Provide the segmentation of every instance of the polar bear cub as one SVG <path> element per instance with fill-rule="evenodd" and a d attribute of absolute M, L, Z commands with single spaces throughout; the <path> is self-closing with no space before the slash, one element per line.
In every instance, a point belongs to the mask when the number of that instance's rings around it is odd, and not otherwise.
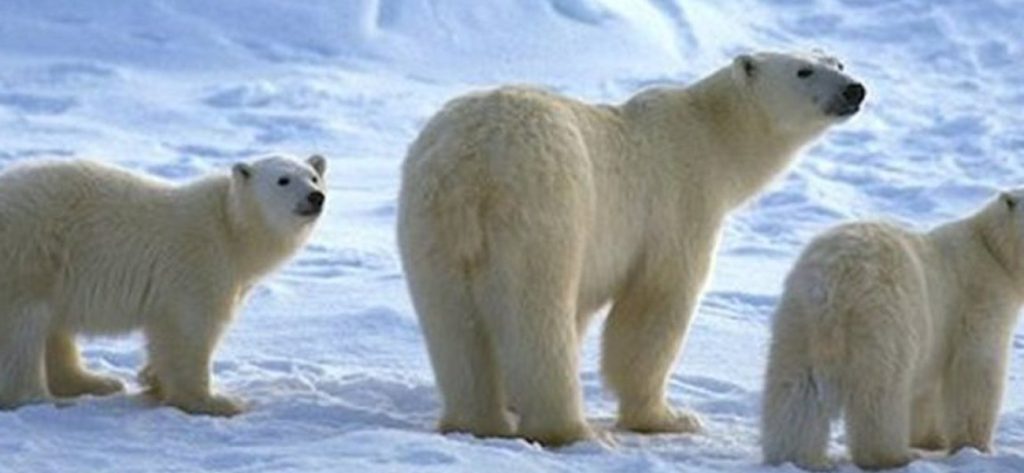
<path fill-rule="evenodd" d="M 804 468 L 829 468 L 826 453 L 832 416 L 844 414 L 847 442 L 854 463 L 863 468 L 887 468 L 903 465 L 916 457 L 911 448 L 956 450 L 967 446 L 989 452 L 1003 391 L 1009 345 L 1019 309 L 1024 301 L 1024 189 L 1004 193 L 975 214 L 920 235 L 886 223 L 856 223 L 840 226 L 816 238 L 803 253 L 790 274 L 774 321 L 763 408 L 762 443 L 765 461 L 774 464 L 791 461 Z"/>
<path fill-rule="evenodd" d="M 693 432 L 700 426 L 695 415 L 668 406 L 665 388 L 711 264 L 722 222 L 728 212 L 750 198 L 790 163 L 798 150 L 829 128 L 856 113 L 865 95 L 865 87 L 842 71 L 842 65 L 832 57 L 762 53 L 742 56 L 692 86 L 650 89 L 617 106 L 593 105 L 534 88 L 506 87 L 456 98 L 431 119 L 407 153 L 399 201 L 398 234 L 404 269 L 443 401 L 440 430 L 467 432 L 482 436 L 518 436 L 548 444 L 572 442 L 592 436 L 583 414 L 578 368 L 578 346 L 590 317 L 609 301 L 613 304 L 604 332 L 602 374 L 619 399 L 619 426 L 639 432 Z"/>
<path fill-rule="evenodd" d="M 179 186 L 96 162 L 74 161 L 19 164 L 0 175 L 0 313 L 0 408 L 8 409 L 35 402 L 85 394 L 106 395 L 123 389 L 118 380 L 87 372 L 82 368 L 74 336 L 119 334 L 141 328 L 147 340 L 149 360 L 144 376 L 163 402 L 188 412 L 216 415 L 234 415 L 242 410 L 238 402 L 211 392 L 210 369 L 212 352 L 246 292 L 257 280 L 292 255 L 306 240 L 323 207 L 325 159 L 317 155 L 305 160 L 276 155 L 250 163 L 237 163 L 230 173 L 216 174 Z"/>

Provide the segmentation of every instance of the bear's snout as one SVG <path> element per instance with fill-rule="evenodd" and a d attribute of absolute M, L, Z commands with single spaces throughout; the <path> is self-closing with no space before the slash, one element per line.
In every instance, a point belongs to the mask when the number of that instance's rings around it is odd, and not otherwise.
<path fill-rule="evenodd" d="M 851 105 L 860 105 L 866 95 L 866 89 L 861 83 L 854 83 L 847 86 L 844 90 L 842 94 L 847 103 Z"/>
<path fill-rule="evenodd" d="M 322 211 L 326 196 L 322 191 L 317 190 L 311 192 L 304 197 L 306 198 L 299 202 L 295 212 L 299 215 L 305 217 L 317 217 Z"/>
<path fill-rule="evenodd" d="M 325 200 L 325 194 L 320 191 L 314 191 L 307 196 L 307 200 L 316 211 L 321 211 L 322 207 Z"/>
<path fill-rule="evenodd" d="M 866 88 L 860 82 L 850 82 L 837 91 L 828 104 L 825 110 L 826 114 L 846 119 L 859 111 L 860 107 L 866 96 Z"/>

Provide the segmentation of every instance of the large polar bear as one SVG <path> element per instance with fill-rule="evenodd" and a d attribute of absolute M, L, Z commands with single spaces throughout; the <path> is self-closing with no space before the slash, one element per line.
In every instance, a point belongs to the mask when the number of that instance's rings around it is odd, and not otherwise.
<path fill-rule="evenodd" d="M 659 88 L 642 92 L 621 106 L 592 105 L 540 90 L 512 86 L 457 98 L 431 119 L 410 149 L 404 165 L 399 207 L 398 234 L 403 263 L 443 400 L 442 431 L 461 431 L 483 436 L 519 436 L 549 444 L 573 442 L 593 435 L 584 419 L 578 372 L 578 346 L 591 315 L 607 303 L 613 303 L 604 333 L 603 374 L 620 401 L 619 426 L 641 432 L 691 432 L 700 426 L 694 414 L 674 411 L 665 400 L 666 380 L 684 338 L 716 247 L 721 223 L 728 212 L 752 196 L 790 163 L 797 151 L 829 127 L 855 114 L 865 94 L 864 87 L 842 72 L 841 64 L 831 57 L 762 53 L 737 57 L 732 64 L 687 88 Z M 519 421 L 512 422 L 506 411 L 515 411 Z"/>
<path fill-rule="evenodd" d="M 231 173 L 217 174 L 183 185 L 174 185 L 87 160 L 16 165 L 0 176 L 0 409 L 81 394 L 107 395 L 122 389 L 121 382 L 84 371 L 74 339 L 76 334 L 117 334 L 141 328 L 148 340 L 149 362 L 145 376 L 166 403 L 196 414 L 234 415 L 242 409 L 236 401 L 211 393 L 210 376 L 211 355 L 220 336 L 247 290 L 261 277 L 292 254 L 305 241 L 323 206 L 325 159 L 316 155 L 306 161 L 275 155 L 250 164 L 236 163 Z"/>
<path fill-rule="evenodd" d="M 976 214 L 920 235 L 886 223 L 856 223 L 840 226 L 814 239 L 791 271 L 774 323 L 763 410 L 762 442 L 765 461 L 774 464 L 791 461 L 804 468 L 821 469 L 831 467 L 827 454 L 831 417 L 844 413 L 848 445 L 854 462 L 862 468 L 887 468 L 901 466 L 916 457 L 910 447 L 957 450 L 966 446 L 989 451 L 1003 391 L 1009 346 L 1019 309 L 1024 301 L 1024 193 L 1024 189 L 1002 194 Z"/>

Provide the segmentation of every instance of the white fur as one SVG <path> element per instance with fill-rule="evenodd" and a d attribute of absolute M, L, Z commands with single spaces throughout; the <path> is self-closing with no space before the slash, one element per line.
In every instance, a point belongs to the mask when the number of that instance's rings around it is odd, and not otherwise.
<path fill-rule="evenodd" d="M 774 464 L 791 461 L 804 468 L 830 468 L 826 453 L 832 416 L 844 414 L 848 445 L 855 463 L 864 468 L 888 468 L 903 465 L 916 457 L 911 448 L 956 450 L 967 446 L 989 451 L 1002 395 L 1010 339 L 1024 293 L 1024 189 L 1001 196 L 976 214 L 921 235 L 885 223 L 857 223 L 840 226 L 813 240 L 791 271 L 774 323 L 763 410 L 762 443 L 766 462 Z"/>
<path fill-rule="evenodd" d="M 532 88 L 510 87 L 468 95 L 451 102 L 429 122 L 405 158 L 399 208 L 398 237 L 409 285 L 444 402 L 441 430 L 500 436 L 516 435 L 550 444 L 575 441 L 592 435 L 584 419 L 578 375 L 578 345 L 591 314 L 608 302 L 614 303 L 604 333 L 603 375 L 620 400 L 620 426 L 645 432 L 694 431 L 700 426 L 695 416 L 671 409 L 664 398 L 667 377 L 681 345 L 703 285 L 726 213 L 752 196 L 785 167 L 798 149 L 842 118 L 826 112 L 830 100 L 852 81 L 828 58 L 763 53 L 741 58 L 691 87 L 646 90 L 620 106 L 597 106 Z M 812 68 L 816 75 L 803 80 L 795 76 L 799 68 Z M 518 413 L 517 426 L 506 414 Z"/>
<path fill-rule="evenodd" d="M 121 334 L 141 328 L 148 340 L 149 364 L 142 377 L 161 400 L 190 412 L 229 415 L 241 411 L 237 402 L 211 393 L 209 368 L 216 343 L 251 284 L 290 256 L 306 239 L 316 216 L 296 213 L 308 211 L 307 195 L 322 188 L 323 157 L 312 157 L 307 163 L 293 158 L 273 157 L 235 166 L 233 174 L 216 175 L 178 186 L 91 161 L 53 162 L 16 165 L 0 176 L 0 313 L 0 408 L 12 408 L 28 403 L 81 394 L 108 394 L 123 389 L 119 381 L 86 372 L 81 366 L 74 335 Z M 286 175 L 291 182 L 280 187 L 277 181 Z"/>

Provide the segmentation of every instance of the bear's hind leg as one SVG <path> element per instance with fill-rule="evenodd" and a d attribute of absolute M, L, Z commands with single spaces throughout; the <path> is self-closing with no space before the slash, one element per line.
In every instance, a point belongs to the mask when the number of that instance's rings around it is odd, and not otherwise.
<path fill-rule="evenodd" d="M 223 329 L 230 319 L 233 304 L 226 301 L 203 300 L 197 295 L 195 304 L 186 303 L 163 314 L 156 314 L 147 320 L 144 329 L 148 344 L 149 362 L 143 373 L 152 386 L 157 386 L 161 401 L 189 413 L 219 416 L 233 416 L 241 413 L 244 409 L 240 403 L 226 396 L 214 394 L 211 388 L 211 373 L 212 355 Z"/>
<path fill-rule="evenodd" d="M 590 438 L 594 436 L 585 421 L 578 369 L 578 343 L 575 332 L 575 322 L 571 305 L 563 304 L 522 304 L 497 311 L 494 304 L 488 309 L 492 311 L 490 324 L 501 327 L 495 331 L 502 378 L 509 405 L 519 415 L 518 436 L 547 445 L 561 445 Z"/>
<path fill-rule="evenodd" d="M 877 353 L 885 350 L 861 345 L 847 369 L 858 374 L 843 380 L 843 402 L 848 446 L 854 463 L 864 469 L 874 470 L 900 467 L 916 459 L 917 455 L 910 449 L 911 431 L 911 412 L 910 375 L 899 370 L 907 364 L 901 360 L 885 359 Z"/>
<path fill-rule="evenodd" d="M 833 466 L 827 454 L 830 435 L 830 420 L 839 407 L 836 383 L 831 381 L 834 376 L 826 360 L 817 360 L 817 368 L 811 354 L 812 347 L 805 324 L 799 323 L 809 317 L 791 291 L 786 291 L 775 315 L 765 380 L 761 419 L 761 442 L 764 461 L 772 466 L 790 461 L 807 470 L 829 470 Z"/>
<path fill-rule="evenodd" d="M 508 418 L 493 347 L 470 297 L 466 279 L 447 273 L 447 265 L 430 263 L 407 268 L 409 272 L 426 269 L 426 273 L 409 278 L 410 290 L 426 340 L 429 355 L 443 402 L 443 412 L 438 429 L 443 432 L 464 432 L 483 437 L 514 435 L 514 430 Z"/>
<path fill-rule="evenodd" d="M 26 404 L 46 402 L 52 399 L 46 385 L 46 370 L 44 358 L 47 331 L 52 315 L 47 304 L 43 302 L 23 302 L 19 301 L 0 308 L 0 409 L 12 409 Z"/>
<path fill-rule="evenodd" d="M 124 390 L 123 384 L 115 378 L 97 375 L 87 371 L 82 367 L 80 357 L 73 335 L 63 330 L 56 330 L 49 334 L 46 343 L 46 351 L 45 355 L 47 380 L 49 390 L 52 395 L 60 397 L 70 397 L 88 394 L 99 396 L 109 395 Z"/>
<path fill-rule="evenodd" d="M 947 416 L 946 427 L 949 437 L 949 449 L 954 452 L 966 447 L 974 448 L 982 452 L 991 452 L 993 436 L 997 421 L 1004 389 L 1009 338 L 996 333 L 987 337 L 976 334 L 970 343 L 962 342 L 949 367 L 944 384 L 946 398 L 944 410 Z"/>
<path fill-rule="evenodd" d="M 915 400 L 913 404 L 911 435 L 911 445 L 916 448 L 927 450 L 943 450 L 947 448 L 948 442 L 944 429 L 943 406 L 938 388 L 932 388 L 930 392 L 920 398 Z"/>
<path fill-rule="evenodd" d="M 502 382 L 510 408 L 519 415 L 517 435 L 547 445 L 561 445 L 592 438 L 593 434 L 585 420 L 578 368 L 579 346 L 576 322 L 576 304 L 579 261 L 575 253 L 580 247 L 562 248 L 549 242 L 559 239 L 519 246 L 513 238 L 502 245 L 506 252 L 490 255 L 496 260 L 493 267 L 488 269 L 474 295 L 486 325 L 493 336 Z"/>

